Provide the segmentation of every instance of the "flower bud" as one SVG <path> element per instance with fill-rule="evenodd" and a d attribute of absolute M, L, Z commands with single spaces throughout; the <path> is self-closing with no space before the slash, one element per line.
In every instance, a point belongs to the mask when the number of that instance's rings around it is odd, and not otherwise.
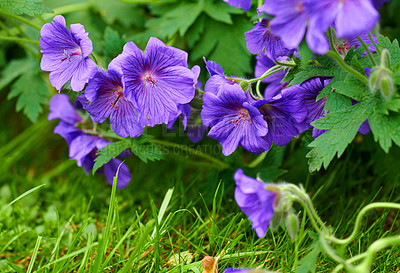
<path fill-rule="evenodd" d="M 244 80 L 240 82 L 240 85 L 243 90 L 244 91 L 248 90 L 250 86 L 250 83 L 248 81 Z"/>
<path fill-rule="evenodd" d="M 294 214 L 293 211 L 290 211 L 286 216 L 285 221 L 285 225 L 290 236 L 292 240 L 295 240 L 299 232 L 299 221 L 297 215 Z"/>
<path fill-rule="evenodd" d="M 378 90 L 380 90 L 383 97 L 387 98 L 385 99 L 390 99 L 393 94 L 394 89 L 394 85 L 392 76 L 392 72 L 388 69 L 383 67 L 380 67 L 372 73 L 371 74 L 369 80 L 369 84 L 370 90 L 374 93 Z"/>

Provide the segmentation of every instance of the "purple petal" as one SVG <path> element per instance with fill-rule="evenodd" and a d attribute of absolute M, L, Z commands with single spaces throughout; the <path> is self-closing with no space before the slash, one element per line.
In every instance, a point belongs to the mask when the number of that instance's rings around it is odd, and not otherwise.
<path fill-rule="evenodd" d="M 127 186 L 131 179 L 131 175 L 129 170 L 127 166 L 121 160 L 113 158 L 107 163 L 103 166 L 104 174 L 106 178 L 111 185 L 113 184 L 113 180 L 116 175 L 117 171 L 118 171 L 117 186 L 118 190 Z"/>

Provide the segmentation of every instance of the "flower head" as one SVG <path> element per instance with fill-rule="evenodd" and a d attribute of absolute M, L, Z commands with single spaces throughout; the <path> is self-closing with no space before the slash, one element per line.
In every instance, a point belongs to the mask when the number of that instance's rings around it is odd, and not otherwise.
<path fill-rule="evenodd" d="M 194 73 L 187 67 L 187 53 L 176 48 L 167 46 L 156 38 L 151 37 L 148 43 L 144 54 L 133 42 L 129 42 L 124 46 L 123 53 L 119 55 L 116 59 L 120 66 L 123 74 L 123 80 L 125 84 L 124 94 L 127 99 L 131 101 L 140 113 L 140 121 L 143 126 L 154 126 L 155 124 L 168 123 L 177 112 L 177 105 L 189 103 L 194 97 L 197 80 Z"/>
<path fill-rule="evenodd" d="M 241 87 L 237 84 L 235 85 L 227 85 L 225 89 L 221 90 L 217 95 L 211 92 L 206 92 L 203 97 L 203 108 L 201 114 L 201 118 L 204 125 L 211 127 L 208 136 L 218 140 L 223 147 L 223 154 L 227 156 L 234 152 L 239 144 L 249 151 L 259 154 L 266 150 L 270 147 L 263 137 L 268 133 L 267 124 L 259 110 L 250 104 L 248 99 Z"/>
<path fill-rule="evenodd" d="M 288 56 L 294 52 L 294 49 L 289 49 L 284 43 L 281 38 L 276 36 L 272 34 L 270 27 L 270 19 L 262 18 L 255 26 L 252 30 L 245 32 L 247 47 L 252 54 L 256 54 L 261 53 L 265 48 L 265 53 L 269 58 L 274 60 L 281 56 Z"/>
<path fill-rule="evenodd" d="M 103 123 L 109 116 L 111 126 L 114 132 L 121 137 L 139 137 L 143 131 L 143 127 L 139 120 L 139 115 L 132 102 L 127 99 L 124 94 L 124 86 L 122 80 L 122 76 L 121 69 L 112 61 L 109 66 L 108 73 L 101 69 L 100 68 L 90 81 L 85 91 L 85 95 L 80 96 L 83 108 L 89 112 L 93 121 L 97 123 Z"/>
<path fill-rule="evenodd" d="M 269 191 L 265 188 L 267 184 L 245 175 L 241 169 L 238 169 L 234 175 L 234 179 L 236 183 L 235 195 L 235 199 L 238 205 L 244 213 L 248 215 L 249 219 L 252 223 L 252 228 L 256 231 L 257 236 L 261 238 L 265 236 L 271 220 L 274 214 L 274 210 L 276 203 L 277 193 Z"/>
<path fill-rule="evenodd" d="M 41 69 L 45 71 L 50 71 L 49 79 L 51 83 L 57 90 L 61 90 L 64 84 L 70 80 L 72 91 L 81 91 L 96 71 L 96 64 L 88 57 L 93 49 L 91 40 L 88 38 L 88 34 L 81 24 L 70 24 L 70 32 L 67 28 L 64 16 L 58 15 L 54 17 L 52 22 L 44 25 L 41 30 L 40 47 L 43 54 L 41 62 Z"/>

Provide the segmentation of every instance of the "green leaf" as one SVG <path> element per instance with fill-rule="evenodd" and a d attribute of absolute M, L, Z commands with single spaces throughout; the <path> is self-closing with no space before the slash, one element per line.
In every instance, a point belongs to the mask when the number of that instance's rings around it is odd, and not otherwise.
<path fill-rule="evenodd" d="M 41 77 L 38 70 L 35 69 L 22 75 L 12 86 L 11 91 L 8 95 L 8 100 L 18 96 L 16 107 L 16 111 L 20 111 L 23 110 L 23 112 L 32 122 L 36 122 L 39 114 L 43 112 L 42 105 L 48 104 L 48 100 L 49 94 L 48 89 L 45 83 Z"/>
<path fill-rule="evenodd" d="M 378 46 L 381 50 L 387 48 L 390 54 L 390 66 L 391 70 L 395 73 L 400 70 L 400 49 L 398 41 L 396 39 L 392 42 L 390 42 L 389 38 L 386 37 L 382 35 L 377 35 L 378 41 Z"/>
<path fill-rule="evenodd" d="M 195 22 L 197 18 L 201 13 L 203 9 L 202 2 L 194 3 L 186 2 L 182 2 L 177 5 L 173 6 L 167 5 L 168 9 L 166 9 L 164 13 L 161 13 L 161 16 L 150 20 L 146 23 L 147 31 L 158 37 L 165 38 L 170 38 L 178 32 L 182 36 L 184 35 L 191 25 Z"/>
<path fill-rule="evenodd" d="M 309 160 L 309 166 L 310 172 L 319 171 L 323 163 L 325 170 L 336 154 L 340 157 L 348 145 L 355 137 L 360 126 L 369 116 L 372 112 L 377 103 L 372 99 L 367 99 L 367 100 L 337 112 L 326 114 L 326 117 L 321 118 L 313 122 L 312 125 L 323 130 L 328 130 L 308 145 L 313 148 L 306 156 Z"/>
<path fill-rule="evenodd" d="M 51 12 L 51 10 L 44 5 L 43 6 L 42 0 L 1 0 L 0 3 L 0 9 L 18 15 L 25 14 L 30 16 L 34 16 L 36 14 L 41 14 L 47 12 Z"/>
<path fill-rule="evenodd" d="M 3 71 L 1 74 L 0 81 L 0 90 L 2 89 L 9 84 L 15 79 L 22 74 L 30 70 L 34 69 L 34 68 L 37 64 L 37 62 L 32 59 L 26 58 L 24 59 L 15 59 L 11 61 Z"/>
<path fill-rule="evenodd" d="M 221 1 L 217 1 L 215 4 L 212 0 L 205 0 L 204 8 L 204 12 L 213 19 L 227 24 L 233 24 L 232 17 L 231 19 L 231 14 L 241 14 L 245 12 L 241 9 L 236 8 L 229 5 Z"/>
<path fill-rule="evenodd" d="M 191 60 L 197 60 L 204 56 L 208 59 L 217 62 L 223 67 L 226 74 L 231 75 L 243 76 L 246 73 L 250 73 L 252 70 L 250 64 L 251 53 L 247 50 L 244 37 L 244 32 L 249 30 L 253 27 L 244 17 L 236 17 L 234 25 L 230 25 L 208 19 L 207 21 L 207 26 L 199 42 L 195 46 L 190 56 Z"/>
<path fill-rule="evenodd" d="M 298 264 L 297 273 L 310 273 L 308 272 L 315 273 L 316 271 L 316 267 L 317 259 L 318 255 L 323 251 L 322 246 L 320 242 L 317 234 L 314 234 L 309 231 L 310 235 L 313 239 L 313 241 L 311 245 L 308 250 L 309 250 L 309 253 L 300 260 Z"/>
<path fill-rule="evenodd" d="M 186 34 L 186 38 L 188 46 L 191 48 L 193 48 L 197 43 L 202 36 L 202 32 L 203 34 L 205 27 L 206 16 L 207 17 L 205 14 L 201 15 L 195 23 L 191 26 Z"/>
<path fill-rule="evenodd" d="M 387 153 L 392 145 L 392 141 L 396 143 L 400 147 L 400 115 L 396 113 L 391 113 L 390 116 L 383 115 L 379 113 L 375 112 L 369 118 L 369 122 L 372 132 L 374 136 L 374 140 L 378 142 L 384 151 Z"/>
<path fill-rule="evenodd" d="M 115 142 L 109 144 L 96 152 L 98 156 L 95 159 L 95 161 L 92 172 L 93 174 L 102 166 L 107 163 L 113 158 L 115 158 L 126 149 L 129 148 L 130 144 L 129 145 L 129 140 L 125 140 L 121 141 Z"/>
<path fill-rule="evenodd" d="M 104 44 L 103 42 L 104 50 L 104 54 L 110 61 L 119 54 L 121 53 L 124 43 L 119 34 L 117 31 L 108 26 L 107 26 L 104 33 Z"/>
<path fill-rule="evenodd" d="M 333 85 L 334 90 L 338 93 L 354 99 L 358 101 L 362 101 L 365 97 L 365 96 L 369 95 L 369 88 L 363 83 L 354 77 L 353 77 L 349 74 L 344 81 L 339 82 L 335 82 Z"/>
<path fill-rule="evenodd" d="M 111 143 L 96 152 L 98 156 L 95 159 L 95 163 L 92 170 L 93 174 L 102 166 L 107 163 L 113 158 L 118 157 L 124 150 L 129 149 L 139 158 L 146 163 L 149 161 L 152 161 L 164 159 L 165 157 L 160 148 L 160 147 L 155 145 L 151 143 L 146 143 L 152 138 L 147 136 L 143 136 L 138 138 L 132 139 L 127 139 Z"/>
<path fill-rule="evenodd" d="M 299 46 L 299 54 L 301 58 L 301 63 L 303 67 L 307 66 L 310 60 L 313 58 L 314 54 L 310 49 L 308 46 L 308 45 L 304 39 Z"/>

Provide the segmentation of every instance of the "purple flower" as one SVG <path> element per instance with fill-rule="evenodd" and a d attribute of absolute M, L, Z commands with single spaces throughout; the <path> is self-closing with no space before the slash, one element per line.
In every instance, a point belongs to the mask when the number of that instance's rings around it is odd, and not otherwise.
<path fill-rule="evenodd" d="M 281 56 L 288 56 L 294 52 L 294 49 L 288 49 L 282 40 L 282 39 L 272 34 L 270 27 L 270 19 L 262 18 L 255 26 L 252 30 L 245 32 L 246 40 L 248 49 L 252 54 L 256 54 L 261 53 L 265 48 L 265 53 L 269 58 L 274 60 Z"/>
<path fill-rule="evenodd" d="M 54 17 L 52 22 L 44 25 L 41 30 L 40 47 L 43 54 L 41 62 L 41 69 L 45 71 L 50 71 L 49 79 L 51 83 L 56 89 L 60 91 L 65 83 L 70 80 L 71 87 L 73 91 L 81 91 L 96 71 L 96 64 L 88 57 L 93 49 L 91 40 L 88 38 L 88 34 L 81 24 L 70 24 L 71 32 L 67 29 L 65 20 L 63 16 L 58 15 Z"/>
<path fill-rule="evenodd" d="M 328 41 L 324 33 L 328 30 L 330 26 L 335 26 L 336 31 L 338 38 L 353 38 L 360 34 L 372 30 L 379 19 L 379 14 L 369 0 L 322 0 L 318 1 L 310 0 L 304 0 L 304 6 L 310 15 L 309 32 L 315 37 L 319 37 L 321 46 L 316 48 L 315 52 L 322 54 L 329 50 Z"/>
<path fill-rule="evenodd" d="M 265 188 L 267 184 L 245 175 L 241 169 L 238 169 L 234 175 L 234 179 L 236 183 L 235 195 L 235 199 L 238 205 L 244 213 L 248 215 L 249 219 L 252 223 L 252 229 L 256 231 L 257 236 L 261 238 L 265 236 L 271 220 L 274 214 L 274 210 L 276 203 L 277 193 L 269 191 Z"/>
<path fill-rule="evenodd" d="M 278 145 L 281 146 L 288 144 L 293 137 L 299 134 L 303 131 L 303 124 L 307 114 L 307 110 L 303 103 L 302 98 L 299 93 L 291 88 L 283 89 L 280 94 L 272 98 L 259 101 L 254 104 L 255 107 L 258 107 L 268 125 L 268 132 L 265 138 L 269 145 L 273 142 Z"/>
<path fill-rule="evenodd" d="M 236 8 L 241 8 L 246 11 L 250 10 L 251 6 L 251 0 L 222 0 L 227 3 L 231 6 L 238 7 Z"/>
<path fill-rule="evenodd" d="M 129 42 L 124 46 L 123 53 L 118 56 L 116 60 L 122 68 L 123 78 L 125 85 L 124 95 L 128 100 L 132 101 L 140 114 L 142 126 L 154 126 L 155 124 L 168 123 L 177 112 L 178 105 L 189 103 L 194 97 L 197 80 L 194 73 L 187 67 L 187 53 L 181 50 L 166 45 L 156 38 L 151 37 L 146 47 L 145 53 L 138 48 L 133 42 Z"/>
<path fill-rule="evenodd" d="M 268 133 L 267 124 L 259 110 L 250 104 L 242 88 L 238 85 L 227 85 L 225 89 L 221 90 L 217 95 L 211 92 L 206 92 L 203 97 L 203 109 L 201 113 L 201 118 L 204 125 L 212 127 L 207 136 L 218 140 L 223 147 L 223 154 L 227 156 L 234 152 L 239 144 L 249 151 L 259 154 L 266 150 L 270 147 L 263 137 Z"/>
<path fill-rule="evenodd" d="M 343 56 L 344 56 L 353 45 L 355 49 L 363 45 L 361 43 L 357 38 L 358 37 L 355 37 L 350 39 L 345 39 L 340 42 L 340 44 L 336 45 L 335 46 L 335 47 L 339 53 Z M 370 38 L 368 33 L 363 33 L 358 36 L 359 37 L 360 37 L 367 46 L 368 44 L 368 49 L 372 52 L 376 52 L 376 49 Z M 380 43 L 379 42 L 375 35 L 371 34 L 371 36 L 376 45 L 377 44 Z M 362 57 L 367 55 L 366 51 L 360 56 Z"/>
<path fill-rule="evenodd" d="M 125 137 L 129 136 L 133 138 L 140 136 L 143 131 L 143 127 L 140 123 L 139 118 L 140 115 L 132 102 L 127 99 L 124 95 L 124 90 L 121 69 L 112 61 L 109 66 L 108 73 L 101 69 L 100 68 L 90 81 L 85 91 L 85 96 L 81 95 L 80 100 L 85 110 L 87 110 L 91 116 L 92 120 L 97 123 L 103 123 L 109 116 L 111 126 L 114 132 L 121 137 Z"/>
<path fill-rule="evenodd" d="M 265 2 L 263 5 L 258 8 L 258 12 L 261 13 L 263 12 L 275 16 L 272 20 L 270 24 L 270 28 L 272 32 L 275 36 L 281 37 L 286 46 L 290 48 L 295 48 L 299 45 L 302 40 L 306 30 L 307 24 L 309 18 L 304 8 L 303 4 L 304 0 L 270 0 Z M 307 40 L 309 44 L 313 42 Z"/>
<path fill-rule="evenodd" d="M 260 269 L 254 269 L 244 268 L 238 269 L 228 268 L 224 270 L 224 273 L 273 273 L 270 271 L 268 271 Z"/>
<path fill-rule="evenodd" d="M 50 112 L 48 118 L 49 120 L 56 119 L 62 119 L 55 128 L 54 133 L 60 134 L 64 138 L 65 138 L 69 146 L 69 157 L 76 160 L 78 166 L 83 166 L 87 175 L 93 167 L 97 150 L 102 148 L 110 143 L 109 141 L 95 135 L 89 135 L 79 128 L 76 125 L 84 121 L 82 119 L 71 104 L 67 95 L 63 94 L 56 94 L 50 101 Z M 128 167 L 123 162 L 120 168 L 121 161 L 117 159 L 112 159 L 102 167 L 105 176 L 111 185 L 118 168 L 119 167 L 120 170 L 117 182 L 117 188 L 123 188 L 128 184 L 131 178 Z"/>

